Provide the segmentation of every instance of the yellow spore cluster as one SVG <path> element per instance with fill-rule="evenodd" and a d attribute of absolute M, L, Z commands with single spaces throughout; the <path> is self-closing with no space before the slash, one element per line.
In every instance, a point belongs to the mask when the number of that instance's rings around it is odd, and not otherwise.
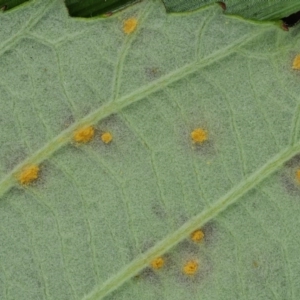
<path fill-rule="evenodd" d="M 300 70 L 300 54 L 299 54 L 294 58 L 292 68 L 296 70 Z"/>
<path fill-rule="evenodd" d="M 296 179 L 299 184 L 300 184 L 300 170 L 299 168 L 296 172 Z"/>
<path fill-rule="evenodd" d="M 94 137 L 95 131 L 94 127 L 90 126 L 88 127 L 81 128 L 74 132 L 74 140 L 77 142 L 81 143 L 85 143 L 89 141 Z"/>
<path fill-rule="evenodd" d="M 163 267 L 164 265 L 164 259 L 162 257 L 158 257 L 154 259 L 151 263 L 151 267 L 154 269 L 159 269 Z"/>
<path fill-rule="evenodd" d="M 137 24 L 137 19 L 133 18 L 128 18 L 130 19 L 125 20 L 123 26 L 123 32 L 127 34 L 129 34 L 136 30 Z"/>
<path fill-rule="evenodd" d="M 19 176 L 19 180 L 21 184 L 25 185 L 30 183 L 38 178 L 39 168 L 38 166 L 34 165 L 28 167 L 21 172 Z"/>
<path fill-rule="evenodd" d="M 187 275 L 193 275 L 197 272 L 199 265 L 197 261 L 193 260 L 190 260 L 192 261 L 188 261 L 184 266 L 183 269 L 183 273 Z"/>
<path fill-rule="evenodd" d="M 194 231 L 191 235 L 191 239 L 195 242 L 199 242 L 204 238 L 204 234 L 203 231 L 199 229 L 199 230 Z"/>
<path fill-rule="evenodd" d="M 101 136 L 102 143 L 103 141 L 106 145 L 107 144 L 111 142 L 113 138 L 111 133 L 107 132 L 104 132 Z"/>
<path fill-rule="evenodd" d="M 207 131 L 201 128 L 198 128 L 194 129 L 191 133 L 191 138 L 194 143 L 202 143 L 208 139 L 208 136 Z"/>

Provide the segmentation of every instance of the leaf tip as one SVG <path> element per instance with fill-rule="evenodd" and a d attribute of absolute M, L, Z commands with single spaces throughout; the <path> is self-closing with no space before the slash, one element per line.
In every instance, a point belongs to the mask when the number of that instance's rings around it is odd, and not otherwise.
<path fill-rule="evenodd" d="M 38 174 L 40 169 L 39 168 L 38 166 L 34 165 L 28 167 L 21 172 L 19 176 L 19 182 L 23 185 L 29 184 L 30 183 L 38 178 Z"/>
<path fill-rule="evenodd" d="M 193 143 L 197 143 L 200 144 L 207 140 L 208 139 L 208 135 L 207 131 L 202 128 L 198 128 L 194 129 L 191 133 L 191 138 L 193 142 Z"/>
<path fill-rule="evenodd" d="M 129 34 L 135 31 L 136 27 L 137 27 L 137 23 L 138 23 L 136 18 L 130 18 L 126 20 L 125 19 L 123 26 L 123 31 L 124 33 Z"/>
<path fill-rule="evenodd" d="M 82 128 L 81 128 L 74 132 L 74 140 L 79 143 L 85 143 L 90 141 L 94 136 L 95 131 L 94 127 L 90 126 Z"/>

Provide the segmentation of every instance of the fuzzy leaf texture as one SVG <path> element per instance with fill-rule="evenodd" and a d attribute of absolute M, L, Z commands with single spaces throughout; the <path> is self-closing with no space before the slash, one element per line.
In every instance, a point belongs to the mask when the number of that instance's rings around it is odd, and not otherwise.
<path fill-rule="evenodd" d="M 300 71 L 292 68 L 293 60 L 300 51 L 299 26 L 285 33 L 276 23 L 261 23 L 225 16 L 217 4 L 190 13 L 166 14 L 163 4 L 159 0 L 144 1 L 105 19 L 74 19 L 69 17 L 62 0 L 37 0 L 0 15 L 0 148 L 0 298 L 5 300 L 52 299 L 66 300 L 125 299 L 225 300 L 244 299 L 298 299 L 300 294 L 300 236 L 299 229 L 300 197 L 299 179 L 300 125 Z M 203 230 L 204 238 L 199 244 L 190 239 L 190 233 L 199 228 Z M 197 262 L 198 269 L 192 274 L 186 274 L 184 266 L 190 261 Z M 202 142 L 196 144 L 191 138 L 191 132 L 201 127 Z M 150 264 L 156 257 L 162 257 L 165 264 L 159 269 L 153 269 Z M 77 130 L 93 125 L 84 135 Z M 108 131 L 104 142 L 99 136 Z M 123 28 L 129 18 L 131 23 Z"/>

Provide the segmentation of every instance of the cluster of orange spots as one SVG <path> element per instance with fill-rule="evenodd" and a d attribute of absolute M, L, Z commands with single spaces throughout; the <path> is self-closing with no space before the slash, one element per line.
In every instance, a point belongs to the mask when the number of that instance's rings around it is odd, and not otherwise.
<path fill-rule="evenodd" d="M 19 176 L 19 180 L 21 184 L 25 185 L 30 183 L 38 178 L 39 168 L 38 166 L 34 165 L 28 167 L 21 172 Z"/>
<path fill-rule="evenodd" d="M 208 138 L 208 136 L 207 131 L 202 128 L 198 128 L 194 129 L 191 133 L 191 138 L 194 143 L 200 143 L 200 144 L 207 140 Z"/>
<path fill-rule="evenodd" d="M 165 263 L 163 258 L 162 257 L 158 257 L 156 258 L 151 262 L 151 266 L 152 268 L 158 270 L 156 269 L 160 269 L 164 266 L 164 262 Z"/>
<path fill-rule="evenodd" d="M 123 26 L 123 32 L 127 34 L 129 34 L 136 30 L 137 24 L 137 19 L 133 18 L 128 18 L 130 19 L 125 20 Z"/>
<path fill-rule="evenodd" d="M 94 138 L 95 132 L 95 130 L 93 126 L 89 126 L 87 127 L 81 128 L 74 132 L 74 140 L 79 143 L 86 143 L 90 141 Z M 111 133 L 109 132 L 104 132 L 100 135 L 100 139 L 106 144 L 110 143 L 112 141 L 113 137 Z"/>
<path fill-rule="evenodd" d="M 292 68 L 296 70 L 300 70 L 300 54 L 299 54 L 294 58 Z"/>
<path fill-rule="evenodd" d="M 191 259 L 191 260 L 186 261 L 181 270 L 184 274 L 190 276 L 194 275 L 198 272 L 199 268 L 199 261 L 195 259 Z M 150 262 L 150 267 L 154 270 L 158 270 L 164 267 L 165 263 L 165 259 L 162 257 L 157 257 Z M 197 243 L 198 243 L 203 240 L 204 236 L 205 236 L 204 232 L 200 229 L 196 229 L 198 230 L 193 231 L 190 236 L 191 240 Z"/>
<path fill-rule="evenodd" d="M 95 131 L 94 127 L 90 126 L 82 128 L 81 128 L 74 132 L 74 139 L 75 141 L 80 143 L 84 143 L 88 142 L 94 137 Z"/>
<path fill-rule="evenodd" d="M 197 273 L 199 267 L 199 263 L 195 260 L 190 260 L 185 263 L 182 269 L 183 273 L 187 275 L 193 275 Z M 160 269 L 164 266 L 165 262 L 163 258 L 161 257 L 156 257 L 151 263 L 151 265 L 152 269 L 156 270 Z"/>
<path fill-rule="evenodd" d="M 199 265 L 197 261 L 193 260 L 187 262 L 186 263 L 183 268 L 183 273 L 187 275 L 194 275 L 198 270 Z"/>
<path fill-rule="evenodd" d="M 300 184 L 300 170 L 299 168 L 296 172 L 296 179 L 299 184 Z"/>
<path fill-rule="evenodd" d="M 182 270 L 184 274 L 189 275 L 193 275 L 197 272 L 199 267 L 199 263 L 195 260 L 190 260 L 185 263 Z M 163 258 L 161 257 L 156 257 L 151 263 L 151 265 L 152 269 L 156 270 L 160 269 L 164 266 L 165 262 Z"/>
<path fill-rule="evenodd" d="M 101 137 L 102 143 L 103 141 L 106 145 L 107 144 L 111 142 L 113 138 L 111 133 L 109 132 L 104 132 L 103 134 L 102 132 L 100 139 Z"/>
<path fill-rule="evenodd" d="M 204 234 L 202 230 L 199 229 L 195 231 L 191 234 L 191 239 L 195 242 L 199 242 L 204 238 Z"/>

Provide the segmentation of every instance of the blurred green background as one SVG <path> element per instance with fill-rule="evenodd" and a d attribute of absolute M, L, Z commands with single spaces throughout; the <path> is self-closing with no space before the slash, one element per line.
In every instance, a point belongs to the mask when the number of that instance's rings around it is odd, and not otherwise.
<path fill-rule="evenodd" d="M 82 17 L 92 17 L 105 14 L 109 12 L 115 11 L 136 1 L 134 0 L 65 0 L 68 9 L 71 16 Z M 13 8 L 21 4 L 30 2 L 30 0 L 0 0 L 0 7 L 4 10 L 8 10 Z"/>
<path fill-rule="evenodd" d="M 223 2 L 226 6 L 226 13 L 231 14 L 240 15 L 246 18 L 257 20 L 278 20 L 294 14 L 294 15 L 290 24 L 289 20 L 285 20 L 288 25 L 294 25 L 300 18 L 299 13 L 297 14 L 300 10 L 300 0 L 249 0 L 245 1 L 237 0 L 223 0 Z M 64 0 L 71 16 L 78 17 L 93 17 L 101 15 L 108 16 L 112 13 L 140 0 Z M 193 10 L 209 4 L 219 2 L 215 0 L 162 0 L 168 12 L 177 12 Z M 6 11 L 24 3 L 25 4 L 31 0 L 0 0 L 0 7 L 2 11 Z"/>

